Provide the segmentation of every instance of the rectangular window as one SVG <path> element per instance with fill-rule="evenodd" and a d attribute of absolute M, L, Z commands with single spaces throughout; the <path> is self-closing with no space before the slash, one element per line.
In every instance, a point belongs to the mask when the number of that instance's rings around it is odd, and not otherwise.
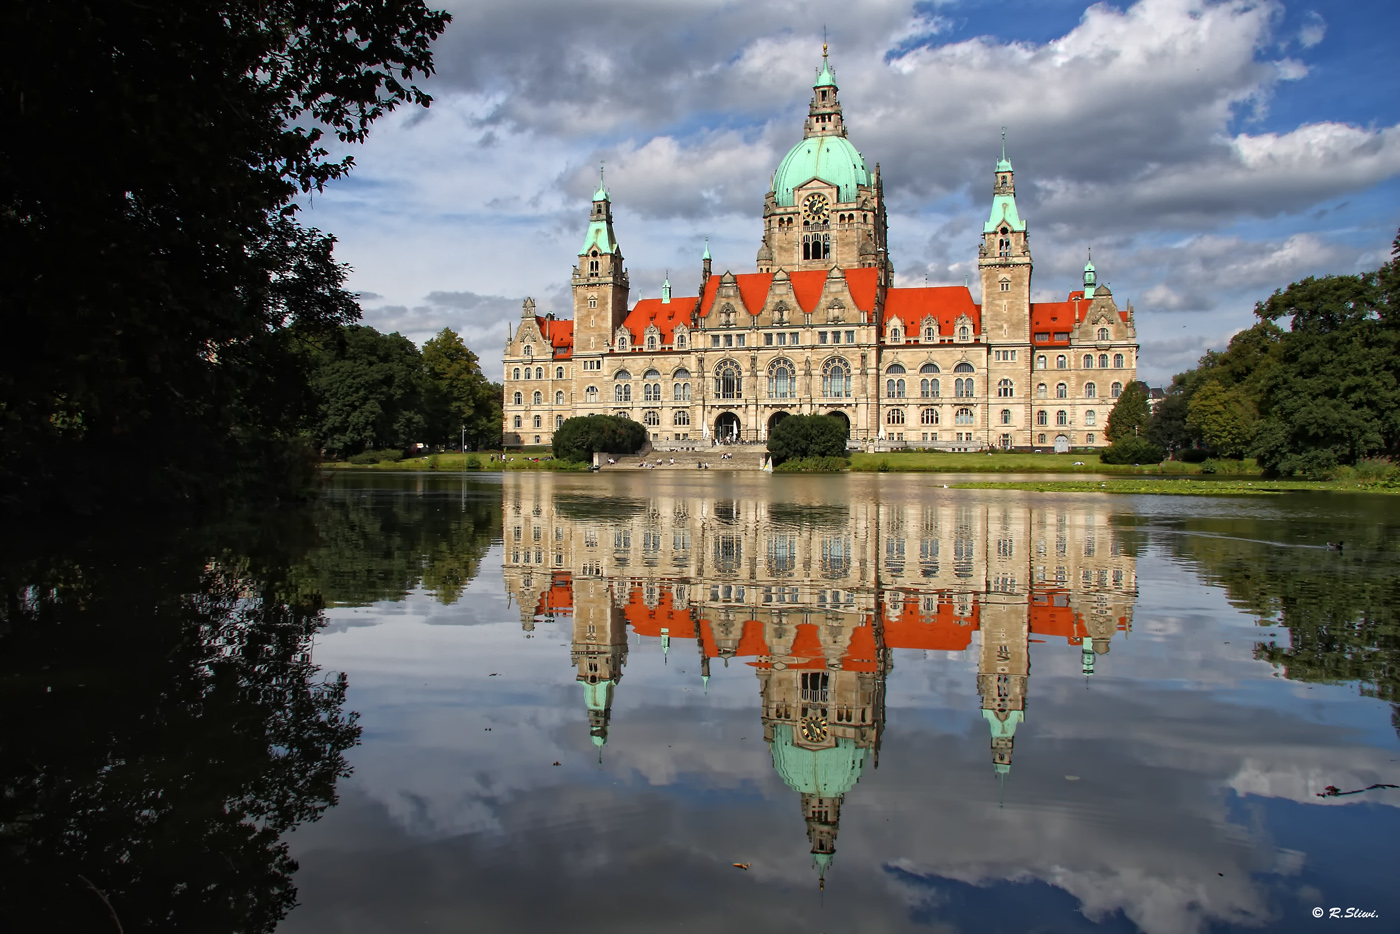
<path fill-rule="evenodd" d="M 1049 339 L 1049 332 L 1037 332 L 1034 336 L 1035 341 L 1039 342 L 1048 341 Z"/>
<path fill-rule="evenodd" d="M 779 333 L 777 336 L 777 342 L 778 346 L 786 346 L 787 338 L 786 333 Z M 765 335 L 769 338 L 768 343 L 772 344 L 771 335 Z"/>
<path fill-rule="evenodd" d="M 1054 336 L 1054 340 L 1059 341 L 1068 341 L 1070 337 L 1069 332 L 1055 332 Z"/>
<path fill-rule="evenodd" d="M 737 347 L 744 347 L 746 344 L 746 335 L 741 334 L 737 336 Z"/>
<path fill-rule="evenodd" d="M 720 335 L 711 335 L 711 346 L 715 348 L 720 347 Z"/>
<path fill-rule="evenodd" d="M 839 331 L 832 331 L 831 334 L 831 342 L 834 344 L 839 344 L 841 335 Z"/>
<path fill-rule="evenodd" d="M 774 342 L 772 333 L 764 334 L 765 340 L 765 346 L 772 346 Z"/>
<path fill-rule="evenodd" d="M 733 341 L 734 335 L 730 334 L 724 334 L 724 347 L 733 347 Z"/>
<path fill-rule="evenodd" d="M 789 336 L 790 340 L 790 344 L 795 346 L 800 344 L 799 336 L 799 332 L 790 332 Z"/>
<path fill-rule="evenodd" d="M 822 331 L 818 333 L 818 342 L 822 345 L 827 344 L 828 340 L 828 332 Z"/>
<path fill-rule="evenodd" d="M 845 343 L 850 344 L 855 343 L 855 332 L 850 330 L 845 332 Z"/>

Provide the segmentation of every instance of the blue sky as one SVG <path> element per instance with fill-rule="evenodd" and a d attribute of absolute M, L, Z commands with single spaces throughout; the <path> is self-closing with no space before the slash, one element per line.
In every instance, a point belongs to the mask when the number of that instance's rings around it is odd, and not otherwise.
<path fill-rule="evenodd" d="M 851 140 L 885 174 L 896 284 L 959 284 L 975 270 L 975 246 L 1004 124 L 1031 235 L 1036 300 L 1059 299 L 1074 286 L 1089 245 L 1103 280 L 1136 308 L 1144 378 L 1159 384 L 1251 322 L 1253 303 L 1302 276 L 1373 269 L 1386 259 L 1400 219 L 1400 74 L 1393 64 L 1399 14 L 1393 4 L 1154 0 L 1116 6 L 1041 0 L 990 2 L 656 2 L 599 1 L 583 7 L 544 0 L 454 3 L 454 21 L 438 44 L 432 108 L 390 116 L 355 153 L 356 171 L 309 205 L 308 220 L 336 235 L 371 325 L 422 340 L 445 325 L 458 329 L 497 377 L 501 342 L 527 294 L 545 310 L 568 312 L 567 285 L 600 161 L 607 160 L 619 235 L 637 298 L 655 294 L 668 270 L 678 296 L 695 292 L 702 240 L 710 236 L 717 270 L 752 271 L 761 233 L 761 204 L 772 170 L 800 133 L 824 25 L 828 31 Z"/>

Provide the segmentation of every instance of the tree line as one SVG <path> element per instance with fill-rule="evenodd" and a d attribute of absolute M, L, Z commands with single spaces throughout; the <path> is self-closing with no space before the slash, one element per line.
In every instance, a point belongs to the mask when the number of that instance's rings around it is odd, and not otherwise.
<path fill-rule="evenodd" d="M 1185 459 L 1254 457 L 1268 475 L 1327 479 L 1343 468 L 1388 469 L 1400 453 L 1400 238 L 1397 234 L 1389 262 L 1370 272 L 1304 278 L 1255 305 L 1256 324 L 1234 336 L 1224 351 L 1207 351 L 1195 368 L 1176 375 L 1154 412 L 1148 414 L 1145 391 L 1139 383 L 1126 388 L 1110 417 L 1108 438 L 1115 443 L 1103 456 L 1108 460 L 1114 448 L 1135 449 L 1146 463 L 1154 453 Z"/>

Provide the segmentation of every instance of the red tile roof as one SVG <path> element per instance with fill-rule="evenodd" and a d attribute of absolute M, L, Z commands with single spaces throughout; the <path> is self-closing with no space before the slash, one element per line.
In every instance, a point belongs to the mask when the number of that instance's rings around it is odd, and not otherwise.
<path fill-rule="evenodd" d="M 1070 332 L 1085 321 L 1091 302 L 1085 301 L 1082 289 L 1070 293 L 1064 302 L 1043 302 L 1031 304 L 1031 326 L 1033 343 L 1066 346 L 1067 340 L 1054 340 L 1054 334 Z M 1119 310 L 1119 319 L 1125 322 L 1129 319 L 1126 310 Z M 1038 333 L 1050 335 L 1047 340 L 1036 340 L 1034 335 Z"/>
<path fill-rule="evenodd" d="M 672 298 L 668 304 L 658 298 L 640 299 L 622 322 L 631 335 L 631 344 L 634 349 L 644 349 L 644 332 L 654 322 L 661 334 L 662 344 L 672 344 L 675 326 L 680 323 L 690 326 L 692 313 L 696 307 L 697 297 Z"/>
<path fill-rule="evenodd" d="M 972 320 L 974 333 L 981 333 L 980 307 L 973 302 L 969 290 L 961 285 L 948 287 L 892 288 L 886 292 L 885 315 L 887 320 L 891 317 L 901 319 L 905 332 L 915 339 L 921 337 L 923 319 L 930 315 L 937 319 L 940 334 L 952 336 L 955 319 L 965 314 Z"/>
<path fill-rule="evenodd" d="M 550 342 L 554 349 L 554 358 L 559 359 L 567 359 L 571 357 L 574 339 L 574 323 L 572 319 L 555 319 L 546 317 L 536 316 L 536 323 L 544 339 Z"/>
<path fill-rule="evenodd" d="M 828 270 L 800 270 L 789 273 L 795 298 L 803 311 L 809 313 L 815 310 L 822 294 L 829 274 Z M 868 312 L 874 311 L 878 289 L 878 269 L 863 267 L 843 270 L 847 286 L 858 309 Z M 774 273 L 752 273 L 734 275 L 744 307 L 751 313 L 759 311 L 763 306 L 771 289 Z M 722 276 L 712 276 L 707 282 L 699 303 L 698 315 L 705 318 L 713 306 Z"/>

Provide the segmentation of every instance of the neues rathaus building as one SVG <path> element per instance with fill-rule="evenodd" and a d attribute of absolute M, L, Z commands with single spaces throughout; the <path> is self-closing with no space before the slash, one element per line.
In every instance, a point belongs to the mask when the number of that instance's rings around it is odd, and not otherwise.
<path fill-rule="evenodd" d="M 764 441 L 772 425 L 789 414 L 832 414 L 848 423 L 851 441 L 875 449 L 1058 449 L 1103 446 L 1108 413 L 1121 389 L 1135 379 L 1138 347 L 1131 303 L 1122 311 L 1089 262 L 1080 285 L 1059 302 L 1032 302 L 1033 263 L 1026 220 L 1017 208 L 1014 170 L 1004 151 L 993 172 L 991 204 L 978 247 L 981 304 L 966 286 L 894 287 L 882 178 L 848 139 L 835 76 L 824 52 L 802 138 L 779 163 L 766 196 L 755 272 L 713 274 L 708 246 L 701 260 L 698 295 L 674 296 L 668 279 L 659 298 L 632 300 L 607 188 L 596 191 L 572 279 L 572 318 L 539 313 L 529 298 L 505 351 L 505 445 L 550 444 L 554 428 L 575 415 L 617 414 L 642 422 L 657 448 L 719 441 Z"/>

